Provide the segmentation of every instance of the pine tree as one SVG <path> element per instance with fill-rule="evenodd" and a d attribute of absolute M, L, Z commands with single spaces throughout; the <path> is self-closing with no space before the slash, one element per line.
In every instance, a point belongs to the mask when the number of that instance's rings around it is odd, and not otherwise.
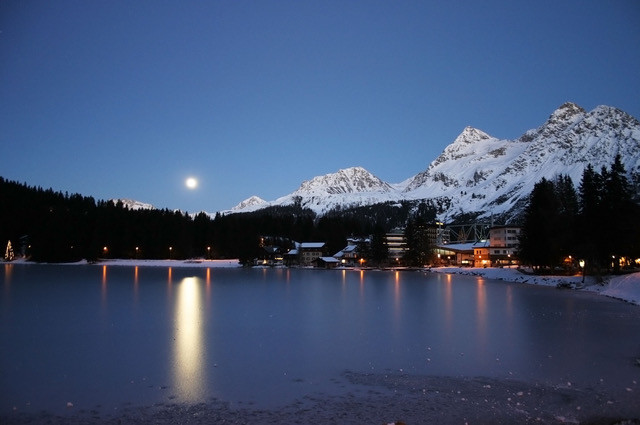
<path fill-rule="evenodd" d="M 371 237 L 371 245 L 370 252 L 371 260 L 374 265 L 381 265 L 387 261 L 389 254 L 388 247 L 386 241 L 385 234 L 382 226 L 376 225 L 374 231 Z"/>
<path fill-rule="evenodd" d="M 530 264 L 539 271 L 543 268 L 549 268 L 559 263 L 562 256 L 560 245 L 557 235 L 560 224 L 558 212 L 560 205 L 554 189 L 554 184 L 543 177 L 534 187 L 530 195 L 525 214 L 524 222 L 520 238 L 520 257 L 523 262 Z"/>
<path fill-rule="evenodd" d="M 602 254 L 607 256 L 607 264 L 611 255 L 611 262 L 615 271 L 619 270 L 619 257 L 633 255 L 633 246 L 636 242 L 631 236 L 635 233 L 633 228 L 637 228 L 637 215 L 633 212 L 637 209 L 632 200 L 632 191 L 626 176 L 626 171 L 619 155 L 616 156 L 610 170 L 603 179 L 602 202 L 603 213 L 606 219 L 607 237 L 602 238 L 604 245 Z"/>
<path fill-rule="evenodd" d="M 558 204 L 557 219 L 557 234 L 559 254 L 562 258 L 576 253 L 574 252 L 576 242 L 575 238 L 576 232 L 575 220 L 578 214 L 579 207 L 578 200 L 578 195 L 572 180 L 568 175 L 559 175 L 553 180 L 554 191 Z"/>
<path fill-rule="evenodd" d="M 579 210 L 578 225 L 576 231 L 576 238 L 578 242 L 578 255 L 586 260 L 586 267 L 590 269 L 599 269 L 601 258 L 600 250 L 604 241 L 602 232 L 604 215 L 602 209 L 602 175 L 596 172 L 590 163 L 584 170 L 579 188 Z"/>
<path fill-rule="evenodd" d="M 404 259 L 405 263 L 410 266 L 420 267 L 428 264 L 432 257 L 432 253 L 428 235 L 427 222 L 423 217 L 419 216 L 408 220 L 405 230 L 405 234 L 407 249 Z"/>

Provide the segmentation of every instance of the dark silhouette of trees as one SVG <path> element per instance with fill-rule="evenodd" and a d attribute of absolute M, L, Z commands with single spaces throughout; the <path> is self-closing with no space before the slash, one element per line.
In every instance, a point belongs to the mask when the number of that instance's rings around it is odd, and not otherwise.
<path fill-rule="evenodd" d="M 609 170 L 604 167 L 599 174 L 590 165 L 584 171 L 580 185 L 579 221 L 580 229 L 578 240 L 579 253 L 586 259 L 587 265 L 591 270 L 598 272 L 603 268 L 618 270 L 620 265 L 620 257 L 635 258 L 640 254 L 639 238 L 640 234 L 640 225 L 637 218 L 640 214 L 640 208 L 633 200 L 633 192 L 626 176 L 626 172 L 618 154 Z"/>
<path fill-rule="evenodd" d="M 520 243 L 520 257 L 523 262 L 530 264 L 537 268 L 551 268 L 562 264 L 563 259 L 571 255 L 585 260 L 587 269 L 598 273 L 604 268 L 615 272 L 620 268 L 620 258 L 631 259 L 640 256 L 640 223 L 637 218 L 640 214 L 640 207 L 633 200 L 633 191 L 627 179 L 624 167 L 618 154 L 609 170 L 605 166 L 597 173 L 590 164 L 584 169 L 578 192 L 574 188 L 570 178 L 562 175 L 551 181 L 543 179 L 534 186 L 526 209 Z"/>
<path fill-rule="evenodd" d="M 559 263 L 561 253 L 560 242 L 557 237 L 560 226 L 560 216 L 559 212 L 560 204 L 553 182 L 543 178 L 535 186 L 530 194 L 528 206 L 526 210 L 520 238 L 520 257 L 522 261 L 532 264 L 536 268 L 549 268 Z"/>
<path fill-rule="evenodd" d="M 405 231 L 405 235 L 407 250 L 402 261 L 409 266 L 420 267 L 431 262 L 433 254 L 432 248 L 429 236 L 429 224 L 435 220 L 435 209 L 425 203 L 421 203 L 418 207 L 415 214 L 408 219 Z"/>

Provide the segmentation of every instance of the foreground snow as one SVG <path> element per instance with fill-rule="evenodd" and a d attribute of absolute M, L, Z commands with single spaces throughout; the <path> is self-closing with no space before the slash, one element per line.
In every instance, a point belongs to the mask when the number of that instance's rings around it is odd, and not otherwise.
<path fill-rule="evenodd" d="M 592 276 L 585 276 L 583 285 L 583 275 L 567 276 L 544 276 L 525 274 L 513 268 L 473 268 L 442 267 L 430 269 L 433 272 L 480 276 L 490 279 L 555 287 L 561 284 L 567 284 L 574 288 L 582 290 L 596 292 L 603 295 L 623 300 L 640 306 L 640 272 L 619 276 L 606 276 L 600 281 Z"/>

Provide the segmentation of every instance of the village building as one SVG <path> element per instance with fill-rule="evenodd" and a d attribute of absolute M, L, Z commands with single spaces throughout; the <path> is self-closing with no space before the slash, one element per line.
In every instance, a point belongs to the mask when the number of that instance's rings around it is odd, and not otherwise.
<path fill-rule="evenodd" d="M 337 259 L 342 266 L 351 267 L 356 266 L 363 253 L 369 248 L 370 243 L 370 239 L 362 238 L 347 238 L 347 246 L 333 255 L 333 257 Z"/>
<path fill-rule="evenodd" d="M 315 260 L 315 265 L 316 263 L 317 267 L 325 268 L 329 269 L 334 268 L 340 265 L 340 260 L 334 257 L 320 257 Z"/>
<path fill-rule="evenodd" d="M 313 266 L 317 259 L 325 255 L 325 242 L 303 242 L 301 243 L 296 243 L 296 247 L 288 252 L 285 256 L 286 261 L 288 265 L 294 264 L 296 263 L 302 266 Z"/>
<path fill-rule="evenodd" d="M 474 259 L 474 267 L 486 267 L 491 266 L 490 251 L 490 241 L 484 240 L 479 242 L 478 242 L 473 245 Z"/>
<path fill-rule="evenodd" d="M 277 246 L 269 245 L 267 246 L 262 246 L 261 251 L 259 257 L 255 261 L 255 265 L 280 266 L 284 264 L 284 257 L 281 248 Z"/>
<path fill-rule="evenodd" d="M 490 252 L 489 254 L 492 265 L 499 266 L 518 264 L 517 254 L 519 247 L 519 239 L 521 228 L 516 226 L 494 226 L 489 230 L 490 248 Z"/>
<path fill-rule="evenodd" d="M 489 255 L 489 241 L 482 240 L 477 242 L 442 244 L 437 245 L 433 252 L 437 257 L 436 261 L 438 265 L 446 265 L 468 267 L 485 267 L 490 264 Z"/>
<path fill-rule="evenodd" d="M 404 231 L 404 229 L 400 228 L 394 228 L 389 232 L 385 234 L 385 240 L 388 250 L 388 258 L 393 261 L 398 261 L 403 258 L 404 255 L 407 250 L 407 246 Z"/>

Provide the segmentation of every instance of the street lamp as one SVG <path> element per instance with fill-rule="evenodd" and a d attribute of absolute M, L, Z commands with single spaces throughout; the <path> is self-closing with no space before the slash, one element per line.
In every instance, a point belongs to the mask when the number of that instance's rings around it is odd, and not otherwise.
<path fill-rule="evenodd" d="M 208 254 L 207 253 L 208 259 L 211 259 L 211 255 L 210 250 L 211 252 L 211 247 L 209 246 L 207 246 L 207 250 Z"/>
<path fill-rule="evenodd" d="M 169 259 L 172 259 L 172 246 L 170 246 L 169 249 Z"/>
<path fill-rule="evenodd" d="M 579 264 L 582 269 L 582 275 L 583 273 L 582 279 L 582 283 L 584 283 L 585 279 L 585 260 L 583 259 L 582 258 L 579 262 Z"/>

